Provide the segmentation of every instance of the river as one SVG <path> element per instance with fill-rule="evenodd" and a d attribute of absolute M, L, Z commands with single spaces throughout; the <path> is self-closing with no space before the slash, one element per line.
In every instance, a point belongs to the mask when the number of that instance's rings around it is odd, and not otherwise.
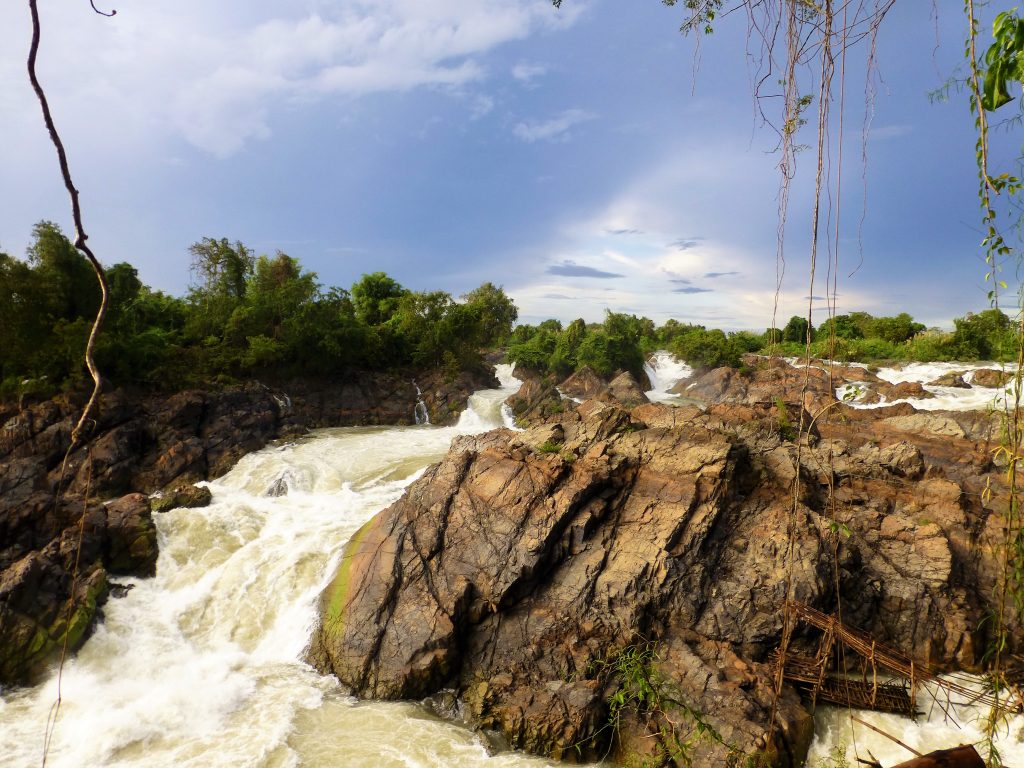
<path fill-rule="evenodd" d="M 344 542 L 371 516 L 395 500 L 426 466 L 442 458 L 454 436 L 511 424 L 501 404 L 519 385 L 508 366 L 499 366 L 500 389 L 477 392 L 456 426 L 371 427 L 321 430 L 303 439 L 247 455 L 227 475 L 209 484 L 214 502 L 204 509 L 179 509 L 155 516 L 161 550 L 155 578 L 121 580 L 132 589 L 122 598 L 109 600 L 94 634 L 65 667 L 61 685 L 62 703 L 47 762 L 52 767 L 227 767 L 348 766 L 419 768 L 551 766 L 550 762 L 508 752 L 491 755 L 473 731 L 439 719 L 415 703 L 359 703 L 301 660 L 315 620 L 317 597 L 333 573 Z M 0 764 L 10 768 L 40 766 L 47 719 L 58 692 L 53 677 L 39 685 L 0 696 Z M 287 485 L 287 495 L 267 496 L 268 488 Z"/>
<path fill-rule="evenodd" d="M 398 498 L 427 465 L 442 458 L 454 436 L 512 424 L 502 401 L 520 385 L 507 365 L 497 367 L 502 388 L 475 393 L 457 425 L 329 429 L 245 456 L 226 476 L 209 484 L 214 500 L 206 509 L 175 510 L 155 516 L 161 550 L 155 578 L 121 580 L 130 589 L 124 597 L 109 600 L 94 634 L 65 667 L 61 684 L 62 704 L 46 764 L 55 768 L 195 766 L 430 768 L 552 766 L 551 762 L 511 752 L 493 752 L 470 730 L 437 718 L 417 703 L 364 703 L 345 695 L 333 678 L 322 676 L 301 660 L 316 618 L 315 601 L 333 573 L 344 542 L 371 516 Z M 15 768 L 41 765 L 46 723 L 58 693 L 55 677 L 35 686 L 0 695 L 0 764 Z M 853 748 L 844 713 L 821 709 L 811 765 L 839 744 Z M 971 738 L 938 731 L 943 726 L 884 722 L 910 744 L 932 748 Z M 670 400 L 667 389 L 690 369 L 659 353 L 648 368 L 654 400 Z M 862 750 L 868 738 L 877 758 L 909 757 L 876 737 L 857 736 Z M 1006 757 L 1024 757 L 1016 726 L 1005 741 Z M 267 495 L 274 488 L 288 487 L 285 496 Z"/>

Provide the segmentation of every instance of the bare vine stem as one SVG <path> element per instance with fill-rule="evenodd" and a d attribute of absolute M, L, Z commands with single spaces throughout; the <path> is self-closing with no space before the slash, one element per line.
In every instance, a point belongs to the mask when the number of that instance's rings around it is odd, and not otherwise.
<path fill-rule="evenodd" d="M 64 477 L 72 451 L 84 441 L 89 441 L 85 430 L 98 401 L 103 381 L 94 359 L 95 346 L 107 309 L 109 298 L 108 284 L 102 266 L 87 243 L 88 236 L 83 224 L 78 191 L 73 182 L 65 148 L 53 118 L 45 92 L 38 78 L 36 66 L 41 34 L 41 24 L 36 0 L 29 0 L 32 34 L 27 63 L 29 80 L 40 106 L 47 131 L 57 154 L 62 180 L 70 199 L 75 232 L 74 247 L 87 258 L 93 269 L 100 288 L 100 303 L 89 333 L 84 352 L 84 360 L 93 382 L 93 389 L 80 417 L 72 430 L 68 447 L 63 460 L 54 502 L 57 506 L 63 488 Z M 63 669 L 69 649 L 69 637 L 78 582 L 81 551 L 90 492 L 92 458 L 88 458 L 90 483 L 87 487 L 78 528 L 78 536 L 57 679 L 57 695 L 47 719 L 41 765 L 45 768 L 47 761 L 62 701 L 61 684 Z M 117 11 L 103 12 L 97 8 L 94 0 L 90 0 L 91 9 L 100 16 L 113 17 Z"/>
<path fill-rule="evenodd" d="M 75 232 L 74 245 L 90 262 L 100 287 L 101 301 L 89 334 L 84 354 L 85 363 L 93 382 L 93 390 L 79 419 L 72 431 L 69 451 L 81 442 L 83 431 L 98 400 L 102 385 L 102 378 L 94 359 L 95 346 L 108 305 L 108 285 L 102 266 L 87 244 L 88 237 L 83 226 L 78 191 L 73 182 L 64 146 L 53 119 L 47 98 L 35 70 L 41 31 L 37 0 L 29 0 L 32 23 L 32 37 L 27 62 L 28 73 L 31 84 L 41 108 L 48 133 L 57 153 L 62 179 L 70 199 Z M 93 10 L 100 15 L 113 16 L 116 12 L 104 13 L 96 8 L 94 1 L 89 0 Z"/>

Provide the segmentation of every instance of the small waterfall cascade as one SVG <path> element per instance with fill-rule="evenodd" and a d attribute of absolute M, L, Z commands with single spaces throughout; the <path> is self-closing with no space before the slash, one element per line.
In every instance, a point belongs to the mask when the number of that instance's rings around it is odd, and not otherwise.
<path fill-rule="evenodd" d="M 414 409 L 414 416 L 415 424 L 420 425 L 430 425 L 429 413 L 422 397 L 422 393 L 416 381 L 414 379 L 412 383 L 416 391 L 417 400 Z"/>
<path fill-rule="evenodd" d="M 652 354 L 645 364 L 644 369 L 651 384 L 651 389 L 645 393 L 651 402 L 671 402 L 677 399 L 677 395 L 668 391 L 679 381 L 691 377 L 694 370 L 686 363 L 677 359 L 674 355 L 666 350 L 658 350 Z"/>

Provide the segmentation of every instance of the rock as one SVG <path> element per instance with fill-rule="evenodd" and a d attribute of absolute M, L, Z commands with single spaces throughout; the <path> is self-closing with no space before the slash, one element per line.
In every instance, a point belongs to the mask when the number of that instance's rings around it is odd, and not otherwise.
<path fill-rule="evenodd" d="M 466 406 L 469 395 L 478 389 L 497 387 L 498 383 L 492 369 L 463 372 L 453 377 L 442 371 L 396 373 L 356 371 L 349 374 L 342 380 L 309 378 L 279 382 L 272 391 L 283 413 L 283 429 L 300 432 L 310 428 L 380 424 L 414 424 L 417 399 L 416 386 L 420 388 L 431 424 L 454 424 Z"/>
<path fill-rule="evenodd" d="M 956 388 L 970 388 L 970 384 L 965 381 L 961 372 L 948 372 L 929 382 L 928 386 L 934 386 Z"/>
<path fill-rule="evenodd" d="M 132 493 L 106 504 L 107 545 L 104 560 L 107 571 L 116 574 L 131 574 L 143 576 L 154 575 L 158 553 L 156 531 L 152 521 L 149 498 L 142 493 Z"/>
<path fill-rule="evenodd" d="M 955 420 L 901 406 L 846 419 L 841 406 L 792 441 L 780 436 L 778 404 L 715 404 L 705 412 L 649 403 L 631 410 L 592 398 L 561 417 L 516 434 L 506 430 L 455 439 L 447 456 L 409 487 L 401 499 L 366 524 L 346 547 L 338 573 L 320 599 L 321 622 L 312 640 L 309 660 L 362 696 L 419 699 L 449 689 L 465 703 L 464 714 L 477 727 L 499 730 L 510 745 L 553 757 L 595 760 L 610 750 L 622 761 L 661 754 L 693 727 L 693 711 L 722 738 L 694 744 L 694 765 L 723 765 L 741 754 L 774 766 L 801 765 L 812 730 L 812 721 L 793 690 L 783 691 L 773 732 L 769 727 L 774 692 L 769 654 L 779 644 L 785 595 L 832 613 L 840 596 L 845 621 L 942 669 L 974 667 L 986 642 L 984 623 L 1000 567 L 989 537 L 998 536 L 999 518 L 980 504 L 983 486 L 1002 487 L 999 473 L 978 471 L 985 449 L 969 442 Z M 666 706 L 623 712 L 614 738 L 607 724 L 611 701 L 630 701 L 625 663 L 646 675 Z M 762 384 L 734 382 L 735 372 L 719 371 L 711 378 L 729 392 Z M 1021 647 L 1021 627 L 1012 626 L 1011 647 Z"/>
<path fill-rule="evenodd" d="M 1013 378 L 1013 374 L 1009 372 L 992 369 L 978 369 L 968 374 L 971 386 L 994 388 L 1005 386 Z"/>
<path fill-rule="evenodd" d="M 682 395 L 687 395 L 690 386 L 694 381 L 694 376 L 689 376 L 679 380 L 668 389 L 669 394 Z"/>
<path fill-rule="evenodd" d="M 64 645 L 65 635 L 72 651 L 85 640 L 107 595 L 107 574 L 152 575 L 157 559 L 157 540 L 147 496 L 129 491 L 171 489 L 153 502 L 156 509 L 209 504 L 210 490 L 189 485 L 225 473 L 244 453 L 261 448 L 282 431 L 310 426 L 411 421 L 415 390 L 408 376 L 357 372 L 341 387 L 334 381 L 306 384 L 295 398 L 258 383 L 213 390 L 188 390 L 169 396 L 108 392 L 101 395 L 90 445 L 74 451 L 63 466 L 72 427 L 88 394 L 80 391 L 42 402 L 0 405 L 0 686 L 28 683 L 44 671 Z M 489 373 L 460 374 L 450 381 L 440 371 L 421 376 L 432 418 L 452 420 L 464 404 L 466 391 L 497 384 Z M 362 399 L 340 403 L 337 394 L 354 389 Z M 84 518 L 79 554 L 79 524 Z M 79 577 L 72 589 L 76 564 Z M 114 498 L 105 506 L 98 500 Z"/>
<path fill-rule="evenodd" d="M 201 508 L 209 505 L 212 500 L 212 494 L 208 487 L 201 487 L 189 484 L 180 484 L 171 490 L 151 499 L 152 511 L 159 513 L 168 511 L 177 508 Z"/>
<path fill-rule="evenodd" d="M 270 497 L 279 497 L 286 496 L 290 490 L 287 476 L 283 476 L 275 479 L 265 492 L 264 495 Z"/>
<path fill-rule="evenodd" d="M 0 564 L 0 686 L 32 682 L 43 674 L 66 641 L 70 650 L 76 650 L 87 638 L 98 609 L 107 597 L 106 571 L 102 564 L 106 516 L 101 504 L 88 505 L 80 498 L 65 498 L 59 506 L 44 494 L 38 494 L 20 521 L 20 531 L 10 544 L 31 546 L 34 541 L 45 542 L 11 562 L 12 549 L 6 545 Z M 81 559 L 77 555 L 81 541 Z M 82 528 L 77 523 L 84 516 Z M 74 578 L 76 560 L 78 577 Z"/>
<path fill-rule="evenodd" d="M 685 390 L 685 395 L 710 404 L 726 402 L 743 404 L 770 403 L 780 400 L 787 403 L 800 403 L 812 414 L 823 412 L 837 403 L 833 389 L 841 383 L 831 379 L 826 371 L 816 367 L 796 368 L 781 360 L 765 358 L 754 358 L 755 362 L 742 372 L 736 369 L 724 368 L 715 369 L 694 378 Z"/>
<path fill-rule="evenodd" d="M 595 397 L 607 387 L 607 383 L 588 366 L 584 366 L 560 384 L 559 388 L 564 395 L 583 401 Z"/>
<path fill-rule="evenodd" d="M 966 437 L 966 433 L 959 423 L 949 416 L 940 413 L 932 412 L 886 418 L 882 421 L 891 427 L 912 433 L 916 433 L 924 431 L 939 435 L 961 438 Z"/>
<path fill-rule="evenodd" d="M 520 389 L 504 401 L 510 408 L 517 422 L 526 425 L 544 421 L 550 417 L 559 417 L 566 409 L 565 402 L 551 380 L 531 377 L 524 380 Z"/>
<path fill-rule="evenodd" d="M 628 408 L 649 402 L 644 390 L 631 373 L 623 372 L 613 379 L 608 386 L 598 397 L 616 402 Z"/>
<path fill-rule="evenodd" d="M 878 388 L 879 392 L 889 400 L 908 399 L 928 399 L 935 396 L 923 388 L 921 384 L 917 382 L 902 382 L 897 384 Z"/>

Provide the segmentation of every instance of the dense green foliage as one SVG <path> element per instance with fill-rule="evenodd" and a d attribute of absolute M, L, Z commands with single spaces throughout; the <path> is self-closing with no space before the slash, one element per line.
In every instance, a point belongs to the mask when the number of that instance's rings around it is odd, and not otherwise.
<path fill-rule="evenodd" d="M 642 371 L 646 355 L 658 347 L 654 323 L 649 319 L 607 311 L 604 323 L 587 325 L 582 319 L 575 320 L 563 329 L 557 320 L 548 320 L 537 326 L 522 325 L 517 327 L 511 335 L 507 357 L 519 366 L 542 373 L 551 372 L 566 375 L 587 365 L 605 378 L 617 371 L 629 371 L 638 376 Z"/>
<path fill-rule="evenodd" d="M 1016 348 L 1014 321 L 995 308 L 956 319 L 954 332 L 928 330 L 906 313 L 882 318 L 860 311 L 834 316 L 815 329 L 802 317 L 792 317 L 781 330 L 730 333 L 670 320 L 659 328 L 648 318 L 608 311 L 602 323 L 548 321 L 514 327 L 518 310 L 502 289 L 488 282 L 457 300 L 443 291 L 413 292 L 382 272 L 363 275 L 350 289 L 325 288 L 297 260 L 284 253 L 257 256 L 241 243 L 205 238 L 191 247 L 193 287 L 182 299 L 145 287 L 132 266 L 121 262 L 106 269 L 111 302 L 96 357 L 103 372 L 115 383 L 175 388 L 189 384 L 254 376 L 331 375 L 351 369 L 442 368 L 451 375 L 481 365 L 481 349 L 506 346 L 509 360 L 534 371 L 565 376 L 587 365 L 605 378 L 622 369 L 640 375 L 646 357 L 655 349 L 667 349 L 698 369 L 741 365 L 742 354 L 753 352 L 802 356 L 809 339 L 811 355 L 844 361 L 1009 359 Z M 0 396 L 27 390 L 53 391 L 85 378 L 81 353 L 100 297 L 89 265 L 53 223 L 40 222 L 25 261 L 0 252 Z"/>
<path fill-rule="evenodd" d="M 891 317 L 875 317 L 863 311 L 840 315 L 825 321 L 820 328 L 809 327 L 805 318 L 793 316 L 782 330 L 769 328 L 762 335 L 746 331 L 728 333 L 671 319 L 658 329 L 650 319 L 608 312 L 604 323 L 587 325 L 579 318 L 563 328 L 557 320 L 548 320 L 537 326 L 520 325 L 512 333 L 508 350 L 509 359 L 536 372 L 566 375 L 587 365 L 605 377 L 621 369 L 638 374 L 648 353 L 656 349 L 666 349 L 699 370 L 723 366 L 740 367 L 743 354 L 751 353 L 804 356 L 809 332 L 811 355 L 846 362 L 892 361 L 1009 360 L 1016 348 L 1013 321 L 996 308 L 955 319 L 955 331 L 928 330 L 905 312 Z"/>
<path fill-rule="evenodd" d="M 817 329 L 811 328 L 810 355 L 842 361 L 864 362 L 885 360 L 926 362 L 957 360 L 1011 360 L 1016 351 L 1014 321 L 997 308 L 954 319 L 955 331 L 949 332 L 926 328 L 905 312 L 891 317 L 874 317 L 864 311 L 840 315 L 827 320 Z M 806 339 L 795 340 L 783 331 L 781 344 L 776 344 L 775 351 L 780 354 L 796 356 L 805 354 Z M 764 335 L 767 348 L 774 332 L 770 328 Z M 793 318 L 787 328 L 796 325 Z M 806 320 L 802 319 L 802 328 L 806 329 Z M 774 330 L 775 338 L 779 338 L 779 332 Z"/>
<path fill-rule="evenodd" d="M 114 383 L 174 387 L 206 381 L 270 375 L 333 374 L 350 369 L 443 368 L 452 374 L 481 365 L 480 349 L 506 341 L 518 312 L 503 290 L 488 283 L 465 295 L 461 303 L 442 291 L 418 292 L 408 290 L 383 273 L 366 274 L 348 290 L 324 287 L 297 260 L 283 253 L 257 256 L 241 243 L 205 238 L 191 247 L 193 286 L 185 298 L 175 298 L 145 286 L 129 263 L 114 264 L 105 271 L 110 285 L 110 306 L 96 357 L 101 369 Z M 11 395 L 30 387 L 49 392 L 85 378 L 81 352 L 100 298 L 91 268 L 54 223 L 42 222 L 34 229 L 34 241 L 25 262 L 0 252 L 0 324 L 5 342 L 0 346 L 0 394 Z"/>

